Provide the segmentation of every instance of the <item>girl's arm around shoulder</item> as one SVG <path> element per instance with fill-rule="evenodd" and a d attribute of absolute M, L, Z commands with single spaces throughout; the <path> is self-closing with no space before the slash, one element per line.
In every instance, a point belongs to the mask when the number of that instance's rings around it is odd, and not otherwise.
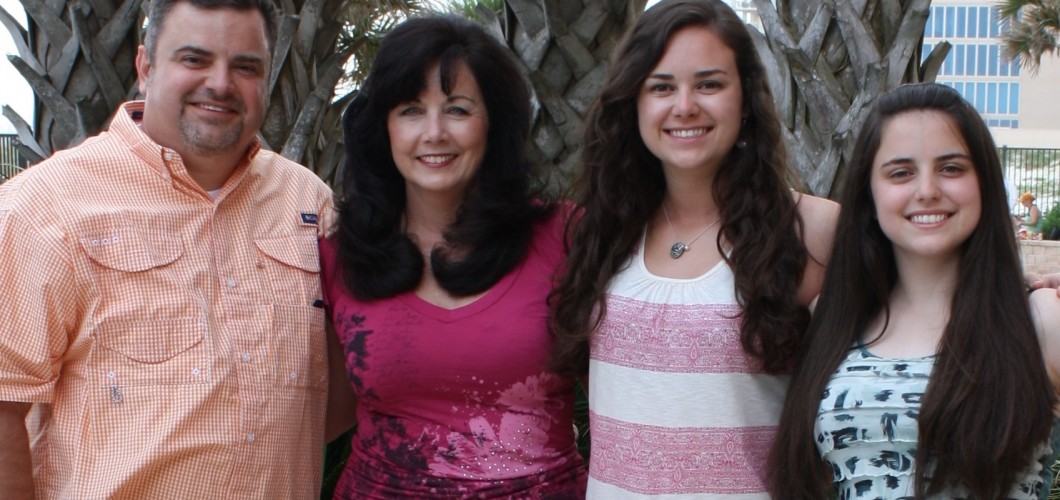
<path fill-rule="evenodd" d="M 1034 321 L 1046 367 L 1055 388 L 1060 388 L 1060 299 L 1054 289 L 1038 289 L 1031 293 L 1030 297 L 1031 313 Z"/>
<path fill-rule="evenodd" d="M 828 261 L 834 238 L 839 211 L 839 205 L 832 200 L 795 192 L 797 206 L 802 222 L 801 235 L 808 254 L 806 268 L 798 292 L 800 302 L 807 305 L 816 298 L 820 291 L 824 278 L 824 271 Z"/>
<path fill-rule="evenodd" d="M 810 258 L 822 266 L 826 266 L 834 238 L 839 211 L 839 204 L 828 199 L 800 193 L 796 193 L 796 201 L 803 225 L 802 235 L 804 244 L 809 252 Z"/>

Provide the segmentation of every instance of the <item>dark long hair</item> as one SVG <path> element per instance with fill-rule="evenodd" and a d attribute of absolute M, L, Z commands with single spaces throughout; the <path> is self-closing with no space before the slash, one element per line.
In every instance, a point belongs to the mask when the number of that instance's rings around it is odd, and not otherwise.
<path fill-rule="evenodd" d="M 465 296 L 487 290 L 524 258 L 533 235 L 534 223 L 551 211 L 551 206 L 537 202 L 530 187 L 530 168 L 523 155 L 530 126 L 529 89 L 506 49 L 481 27 L 465 19 L 449 16 L 412 18 L 394 29 L 384 40 L 360 94 L 344 112 L 343 123 L 346 153 L 343 196 L 339 203 L 337 240 L 347 288 L 358 299 L 371 300 L 393 296 L 415 288 L 424 274 L 423 256 L 401 227 L 406 202 L 405 181 L 394 164 L 387 127 L 387 113 L 399 104 L 415 99 L 426 86 L 426 70 L 431 64 L 440 63 L 441 89 L 448 94 L 452 89 L 459 63 L 465 63 L 478 83 L 489 117 L 485 155 L 452 224 L 444 234 L 444 243 L 431 251 L 431 269 L 439 284 L 452 295 Z"/>
<path fill-rule="evenodd" d="M 999 158 L 990 133 L 976 111 L 951 88 L 935 84 L 905 85 L 879 98 L 857 141 L 841 200 L 841 212 L 822 291 L 810 328 L 808 349 L 793 378 L 770 459 L 772 494 L 777 498 L 825 498 L 831 483 L 815 444 L 814 426 L 823 394 L 832 374 L 878 313 L 888 314 L 888 300 L 898 278 L 892 245 L 878 224 L 870 184 L 874 157 L 880 145 L 882 130 L 889 119 L 906 112 L 929 110 L 946 114 L 967 145 L 979 182 L 983 215 L 962 248 L 958 268 L 960 280 L 952 299 L 951 314 L 938 347 L 937 356 L 919 414 L 916 481 L 917 497 L 938 494 L 949 488 L 964 488 L 975 498 L 997 498 L 1006 494 L 1031 461 L 1036 448 L 1048 438 L 1052 422 L 1053 394 L 1031 318 L 1005 194 Z"/>
<path fill-rule="evenodd" d="M 736 293 L 742 307 L 741 340 L 745 351 L 762 359 L 768 373 L 789 369 L 800 335 L 809 319 L 808 311 L 797 302 L 797 290 L 808 255 L 799 235 L 800 221 L 789 183 L 793 177 L 787 165 L 774 105 L 764 71 L 744 24 L 729 7 L 717 0 L 674 0 L 662 2 L 643 13 L 616 51 L 603 90 L 588 114 L 582 154 L 583 169 L 573 189 L 579 215 L 568 226 L 570 245 L 565 274 L 551 296 L 554 332 L 557 337 L 554 366 L 567 374 L 586 371 L 589 338 L 605 315 L 605 292 L 612 278 L 630 258 L 644 228 L 665 194 L 665 180 L 660 161 L 648 150 L 638 131 L 636 101 L 645 79 L 664 54 L 667 42 L 679 29 L 699 25 L 713 32 L 734 52 L 747 116 L 739 134 L 746 147 L 733 148 L 715 177 L 712 195 L 719 205 L 722 222 L 716 243 L 720 249 L 724 240 L 732 252 L 721 252 L 735 275 Z"/>

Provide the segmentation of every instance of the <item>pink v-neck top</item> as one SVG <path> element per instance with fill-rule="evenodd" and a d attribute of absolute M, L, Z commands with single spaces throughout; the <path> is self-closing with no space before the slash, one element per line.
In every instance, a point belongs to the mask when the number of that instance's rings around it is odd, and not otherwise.
<path fill-rule="evenodd" d="M 477 300 L 450 311 L 427 302 L 411 292 L 372 302 L 358 301 L 344 291 L 342 275 L 335 272 L 337 264 L 333 240 L 321 243 L 325 296 L 330 316 L 345 353 L 347 375 L 358 398 L 356 434 L 352 442 L 352 452 L 335 493 L 338 498 L 382 498 L 500 496 L 519 498 L 580 498 L 584 492 L 585 471 L 575 443 L 571 420 L 573 383 L 545 370 L 552 342 L 547 329 L 547 299 L 554 273 L 563 258 L 562 234 L 563 222 L 561 212 L 539 225 L 526 259 Z"/>

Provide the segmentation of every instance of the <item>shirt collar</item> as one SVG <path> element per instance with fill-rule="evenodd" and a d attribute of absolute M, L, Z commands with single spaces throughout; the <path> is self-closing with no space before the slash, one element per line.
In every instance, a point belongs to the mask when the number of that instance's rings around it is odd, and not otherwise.
<path fill-rule="evenodd" d="M 132 152 L 154 170 L 164 177 L 171 180 L 178 178 L 185 179 L 198 187 L 189 176 L 179 155 L 175 150 L 162 146 L 154 141 L 141 129 L 140 124 L 145 107 L 145 101 L 129 101 L 121 105 L 107 130 L 127 144 Z M 256 137 L 249 147 L 243 160 L 224 184 L 221 191 L 228 191 L 229 186 L 239 184 L 246 175 L 249 166 L 261 150 L 261 143 Z"/>

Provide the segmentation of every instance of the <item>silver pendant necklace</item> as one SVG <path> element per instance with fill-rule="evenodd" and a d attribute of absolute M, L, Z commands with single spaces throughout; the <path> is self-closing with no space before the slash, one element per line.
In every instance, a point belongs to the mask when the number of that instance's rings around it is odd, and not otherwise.
<path fill-rule="evenodd" d="M 681 241 L 669 217 L 665 204 L 661 204 L 664 216 L 674 236 L 677 241 L 671 246 L 669 254 L 672 259 L 679 259 L 683 254 L 691 249 L 691 245 L 720 221 L 720 214 L 708 225 L 702 230 L 690 241 L 686 244 Z"/>

